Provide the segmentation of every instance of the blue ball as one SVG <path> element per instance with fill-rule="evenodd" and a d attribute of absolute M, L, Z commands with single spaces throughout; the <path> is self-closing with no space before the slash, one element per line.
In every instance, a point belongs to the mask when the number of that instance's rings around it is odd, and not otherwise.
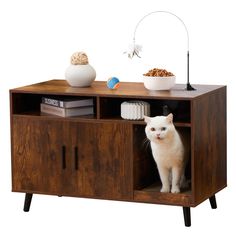
<path fill-rule="evenodd" d="M 120 86 L 120 82 L 118 78 L 114 77 L 112 77 L 108 79 L 107 82 L 107 87 L 110 89 L 116 89 Z"/>

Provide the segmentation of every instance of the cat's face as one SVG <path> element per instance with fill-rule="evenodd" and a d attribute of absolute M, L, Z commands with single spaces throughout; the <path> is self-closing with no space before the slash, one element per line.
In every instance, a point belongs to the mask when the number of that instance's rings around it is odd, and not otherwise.
<path fill-rule="evenodd" d="M 163 116 L 149 117 L 145 116 L 145 121 L 147 124 L 145 129 L 146 135 L 149 140 L 153 142 L 160 142 L 169 138 L 173 133 L 175 129 L 173 123 L 173 116 L 174 115 L 170 114 L 167 116 Z"/>

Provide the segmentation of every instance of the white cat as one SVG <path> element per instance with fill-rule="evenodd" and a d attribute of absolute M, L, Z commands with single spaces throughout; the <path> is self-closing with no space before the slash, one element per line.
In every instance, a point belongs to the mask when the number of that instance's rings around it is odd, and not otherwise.
<path fill-rule="evenodd" d="M 185 187 L 186 183 L 184 174 L 187 161 L 187 147 L 185 147 L 182 138 L 176 130 L 173 121 L 173 115 L 169 114 L 168 116 L 144 117 L 147 124 L 145 130 L 147 138 L 150 140 L 152 152 L 155 161 L 158 169 L 162 184 L 161 192 L 170 192 L 175 193 L 179 193 L 181 187 Z"/>

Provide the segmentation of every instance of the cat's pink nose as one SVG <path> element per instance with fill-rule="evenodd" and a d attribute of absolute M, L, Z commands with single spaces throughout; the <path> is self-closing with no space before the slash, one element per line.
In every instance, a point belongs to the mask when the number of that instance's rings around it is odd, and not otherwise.
<path fill-rule="evenodd" d="M 156 136 L 159 140 L 160 138 L 160 134 L 156 134 Z"/>

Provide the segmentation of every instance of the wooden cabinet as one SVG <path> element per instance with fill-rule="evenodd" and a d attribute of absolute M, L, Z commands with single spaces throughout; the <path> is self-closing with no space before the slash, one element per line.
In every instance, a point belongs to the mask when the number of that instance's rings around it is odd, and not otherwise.
<path fill-rule="evenodd" d="M 122 137 L 127 137 L 131 136 L 131 128 L 129 124 L 97 123 L 83 123 L 63 121 L 47 120 L 40 120 L 34 117 L 13 117 L 13 160 L 12 165 L 13 169 L 13 190 L 18 191 L 62 195 L 91 197 L 128 200 L 132 198 L 132 180 L 130 170 L 131 165 L 130 160 L 131 150 L 127 142 Z M 117 146 L 125 147 L 117 150 Z"/>
<path fill-rule="evenodd" d="M 28 192 L 62 194 L 63 190 L 61 182 L 64 181 L 65 175 L 62 164 L 62 157 L 61 153 L 63 145 L 61 125 L 61 122 L 57 121 L 43 120 L 36 119 L 35 117 L 13 117 L 12 124 L 12 157 L 12 185 L 13 191 Z"/>
<path fill-rule="evenodd" d="M 130 172 L 131 164 L 130 156 L 133 154 L 129 144 L 124 137 L 125 137 L 129 140 L 131 137 L 131 126 L 128 124 L 105 123 L 95 122 L 93 123 L 76 123 L 71 126 L 72 129 L 70 133 L 75 154 L 74 155 L 76 158 L 74 162 L 72 175 L 74 180 L 74 185 L 71 193 L 73 195 L 98 198 L 128 200 L 132 200 L 132 173 Z"/>
<path fill-rule="evenodd" d="M 10 92 L 11 106 L 12 173 L 12 191 L 26 193 L 24 210 L 29 211 L 32 194 L 36 193 L 41 194 L 108 199 L 183 206 L 186 227 L 190 225 L 190 207 L 194 207 L 209 198 L 212 208 L 216 208 L 215 194 L 226 186 L 226 87 L 211 85 L 195 85 L 196 91 L 186 91 L 183 85 L 178 85 L 169 91 L 150 91 L 145 89 L 141 83 L 121 83 L 119 90 L 109 90 L 104 82 L 94 82 L 90 88 L 75 88 L 68 86 L 64 80 L 53 80 L 12 90 Z M 122 102 L 130 100 L 142 100 L 148 102 L 151 108 L 151 116 L 162 115 L 163 106 L 168 105 L 174 115 L 174 123 L 179 132 L 189 133 L 191 150 L 189 162 L 186 168 L 186 174 L 191 184 L 179 194 L 165 193 L 160 193 L 161 181 L 149 146 L 145 141 L 145 121 L 125 120 L 120 117 L 120 107 Z M 40 113 L 40 104 L 43 96 L 59 96 L 63 98 L 75 97 L 80 98 L 93 98 L 95 115 L 71 117 L 64 118 Z"/>

